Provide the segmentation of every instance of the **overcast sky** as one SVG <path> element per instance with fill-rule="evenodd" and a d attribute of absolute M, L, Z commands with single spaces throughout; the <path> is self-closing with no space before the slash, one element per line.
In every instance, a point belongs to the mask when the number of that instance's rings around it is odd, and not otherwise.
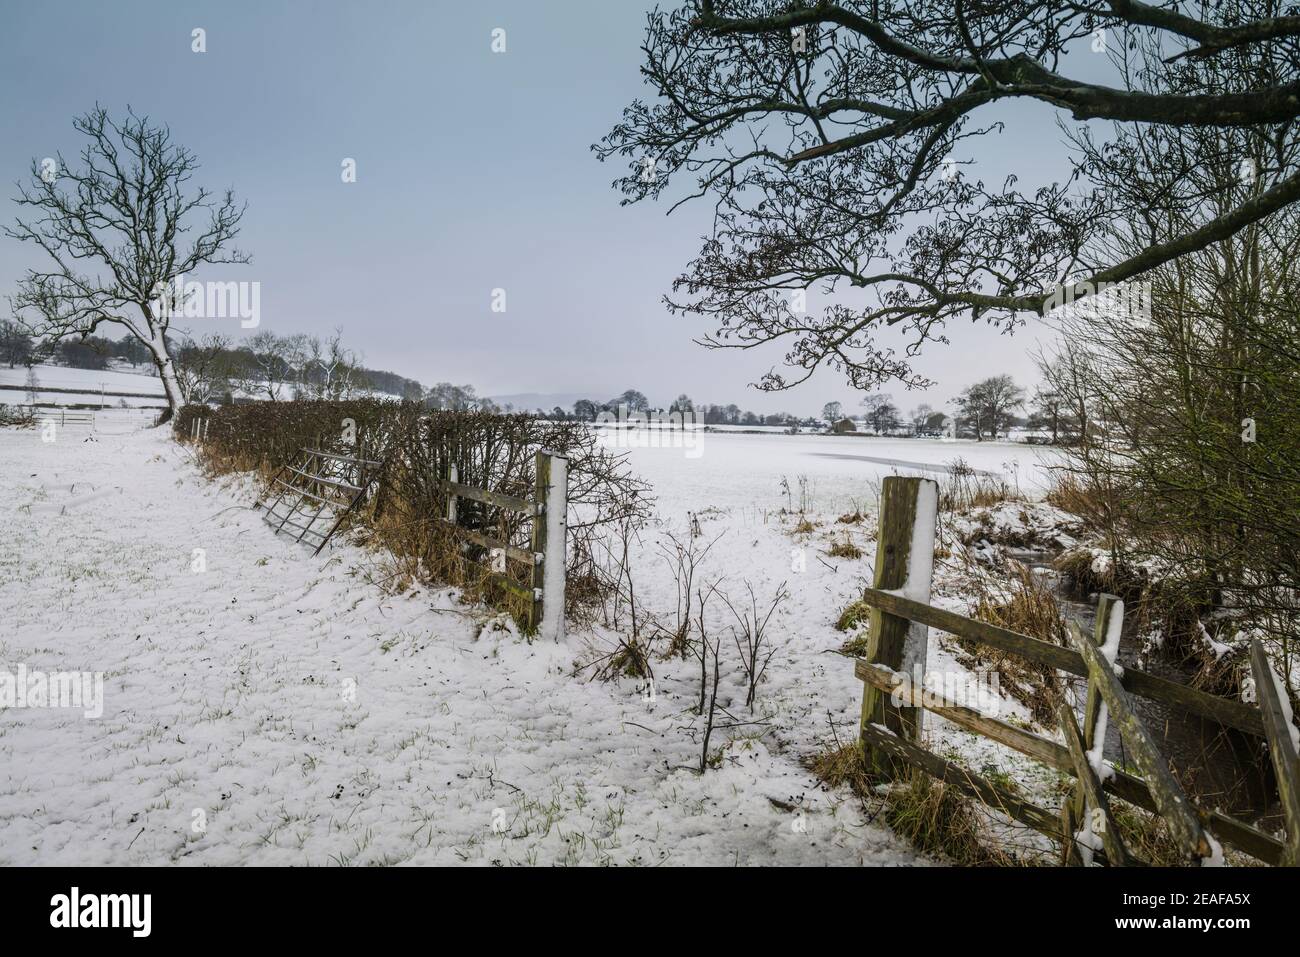
<path fill-rule="evenodd" d="M 698 402 L 732 402 L 757 411 L 815 412 L 832 398 L 854 407 L 860 399 L 830 370 L 791 393 L 767 395 L 748 388 L 783 352 L 709 352 L 691 341 L 708 330 L 697 320 L 667 316 L 660 299 L 695 250 L 706 225 L 704 206 L 691 204 L 666 218 L 667 203 L 622 208 L 609 184 L 618 171 L 589 152 L 632 98 L 645 94 L 638 71 L 646 3 L 563 0 L 468 4 L 426 1 L 405 3 L 269 3 L 59 2 L 8 5 L 0 35 L 0 176 L 7 185 L 3 219 L 14 219 L 13 186 L 33 160 L 80 148 L 70 120 L 98 102 L 116 115 L 129 106 L 171 126 L 175 140 L 196 152 L 203 166 L 195 181 L 214 187 L 232 186 L 249 205 L 239 245 L 254 256 L 251 266 L 217 268 L 194 278 L 260 281 L 263 329 L 322 333 L 338 326 L 369 365 L 431 382 L 471 383 L 484 395 L 530 392 L 610 396 L 634 387 L 661 403 L 684 391 Z M 1035 323 L 1009 340 L 984 325 L 949 328 L 953 344 L 927 352 L 917 368 L 940 384 L 928 394 L 890 390 L 904 410 L 924 401 L 937 407 L 972 381 L 1005 371 L 1027 385 L 1036 378 L 1027 352 L 1045 332 Z M 1016 173 L 1024 185 L 1061 176 L 1059 137 L 1049 109 L 1020 103 L 1006 134 L 983 149 L 976 172 L 992 182 Z M 0 290 L 7 294 L 33 257 L 29 248 L 0 239 Z M 356 159 L 357 183 L 342 183 L 343 158 Z M 193 28 L 206 30 L 207 53 L 191 52 Z M 494 28 L 506 30 L 507 53 L 490 51 Z M 506 314 L 489 309 L 495 287 L 507 292 Z M 244 336 L 235 320 L 219 321 L 222 331 Z"/>

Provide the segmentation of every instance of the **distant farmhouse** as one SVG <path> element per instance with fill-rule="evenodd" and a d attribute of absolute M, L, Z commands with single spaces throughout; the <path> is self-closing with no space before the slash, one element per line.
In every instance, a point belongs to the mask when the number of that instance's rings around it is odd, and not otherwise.
<path fill-rule="evenodd" d="M 846 417 L 834 423 L 832 427 L 832 432 L 836 434 L 844 434 L 857 432 L 857 428 L 855 424 L 851 419 Z"/>

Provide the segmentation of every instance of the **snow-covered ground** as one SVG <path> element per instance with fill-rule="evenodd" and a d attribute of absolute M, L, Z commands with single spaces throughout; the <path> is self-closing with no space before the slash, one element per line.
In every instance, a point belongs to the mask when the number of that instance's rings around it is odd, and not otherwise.
<path fill-rule="evenodd" d="M 916 461 L 921 443 L 791 436 L 707 436 L 699 459 L 672 449 L 634 450 L 633 463 L 656 487 L 660 512 L 636 551 L 638 596 L 652 614 L 672 617 L 674 580 L 657 548 L 670 530 L 688 534 L 686 511 L 697 513 L 701 541 L 723 536 L 699 573 L 740 602 L 748 580 L 764 604 L 783 581 L 791 593 L 769 629 L 777 650 L 751 716 L 745 707 L 733 649 L 725 643 L 721 701 L 737 725 L 713 734 L 721 765 L 699 776 L 699 720 L 690 710 L 698 690 L 698 664 L 657 661 L 653 695 L 633 680 L 603 683 L 573 673 L 613 639 L 609 631 L 576 629 L 563 643 L 526 642 L 485 610 L 460 604 L 445 590 L 388 595 L 372 580 L 386 573 L 380 558 L 343 542 L 318 557 L 269 531 L 250 507 L 255 491 L 247 482 L 211 483 L 163 429 L 43 442 L 39 430 L 0 429 L 0 494 L 9 513 L 0 542 L 0 677 L 17 669 L 103 673 L 102 717 L 71 708 L 0 707 L 0 864 L 366 864 L 373 863 L 906 864 L 919 859 L 848 792 L 826 792 L 801 763 L 833 741 L 851 741 L 861 691 L 849 660 L 833 653 L 845 637 L 830 626 L 871 568 L 871 526 L 835 526 L 840 501 L 870 503 L 869 480 L 890 468 L 849 455 Z M 796 534 L 779 484 L 784 474 L 798 497 L 799 474 L 814 482 L 815 530 Z M 963 444 L 960 453 L 976 467 L 998 467 L 1012 452 Z M 858 560 L 828 557 L 829 541 L 847 536 L 865 550 Z"/>
<path fill-rule="evenodd" d="M 62 405 L 103 405 L 107 407 L 165 406 L 166 400 L 160 379 L 143 366 L 134 370 L 128 365 L 123 369 L 92 370 L 50 365 L 33 366 L 38 385 L 53 389 L 76 389 L 80 392 L 53 392 L 36 390 L 35 402 Z M 28 369 L 17 365 L 13 368 L 0 367 L 0 385 L 23 387 L 23 391 L 0 389 L 0 404 L 28 404 Z M 137 393 L 147 397 L 120 397 L 100 394 L 104 392 Z"/>
<path fill-rule="evenodd" d="M 881 478 L 892 474 L 921 475 L 941 480 L 954 461 L 959 459 L 972 469 L 993 475 L 1031 495 L 1046 489 L 1052 450 L 1022 444 L 965 440 L 903 439 L 806 434 L 730 434 L 722 432 L 655 434 L 643 431 L 629 435 L 606 434 L 606 445 L 626 449 L 634 469 L 651 483 L 663 514 L 678 514 L 707 507 L 768 510 L 806 507 L 834 514 L 859 506 L 873 509 Z"/>

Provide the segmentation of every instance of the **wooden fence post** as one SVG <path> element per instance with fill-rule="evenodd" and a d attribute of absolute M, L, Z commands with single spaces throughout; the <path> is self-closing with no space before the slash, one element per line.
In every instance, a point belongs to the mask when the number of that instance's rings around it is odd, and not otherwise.
<path fill-rule="evenodd" d="M 1099 835 L 1110 866 L 1130 866 L 1131 862 L 1103 789 L 1103 782 L 1094 768 L 1071 704 L 1063 699 L 1058 702 L 1058 720 L 1076 772 L 1078 791 L 1087 796 L 1079 813 L 1080 817 L 1090 813 L 1090 831 Z M 1074 847 L 1074 830 L 1066 830 L 1074 824 L 1066 815 L 1063 821 L 1062 846 Z M 1068 857 L 1082 861 L 1082 854 L 1076 849 Z M 1095 848 L 1088 847 L 1089 857 Z"/>
<path fill-rule="evenodd" d="M 568 467 L 567 457 L 543 450 L 536 453 L 535 477 L 535 509 L 531 537 L 533 602 L 530 617 L 530 626 L 545 636 L 557 640 L 563 635 L 566 564 Z"/>
<path fill-rule="evenodd" d="M 1300 756 L 1295 741 L 1291 712 L 1285 689 L 1276 678 L 1261 642 L 1257 638 L 1252 640 L 1250 654 L 1257 699 L 1262 713 L 1270 754 L 1276 773 L 1277 785 L 1284 817 L 1286 838 L 1283 855 L 1279 863 L 1283 866 L 1300 866 Z"/>
<path fill-rule="evenodd" d="M 1081 779 L 1071 797 L 1067 796 L 1062 806 L 1063 844 L 1063 855 L 1066 863 L 1081 864 L 1082 860 L 1073 841 L 1073 836 L 1084 819 L 1086 811 L 1086 793 Z M 1093 633 L 1093 643 L 1099 647 L 1104 646 L 1109 628 L 1121 628 L 1125 604 L 1117 596 L 1104 593 L 1099 595 Z M 1084 751 L 1091 751 L 1096 743 L 1102 700 L 1096 682 L 1089 678 L 1087 684 L 1085 712 L 1082 732 Z"/>
<path fill-rule="evenodd" d="M 454 526 L 457 522 L 457 497 L 455 493 L 449 489 L 448 492 L 446 510 L 446 520 Z M 448 468 L 448 481 L 452 483 L 458 483 L 458 470 L 456 464 L 451 464 Z"/>
<path fill-rule="evenodd" d="M 1161 755 L 1154 739 L 1137 714 L 1115 670 L 1115 666 L 1077 625 L 1071 623 L 1068 633 L 1081 656 L 1107 707 L 1109 719 L 1114 721 L 1125 743 L 1133 753 L 1134 760 L 1171 835 L 1189 862 L 1197 863 L 1213 854 L 1214 850 L 1192 806 Z"/>
<path fill-rule="evenodd" d="M 897 592 L 914 601 L 929 603 L 939 487 L 934 480 L 890 475 L 884 479 L 881 493 L 873 587 Z M 871 608 L 867 660 L 906 674 L 913 687 L 920 688 L 926 662 L 929 626 Z M 920 740 L 923 710 L 911 706 L 894 707 L 887 692 L 865 684 L 861 712 L 861 725 L 879 724 L 908 741 Z M 879 771 L 888 771 L 894 764 L 887 753 L 870 745 L 867 734 L 860 739 L 869 765 Z"/>

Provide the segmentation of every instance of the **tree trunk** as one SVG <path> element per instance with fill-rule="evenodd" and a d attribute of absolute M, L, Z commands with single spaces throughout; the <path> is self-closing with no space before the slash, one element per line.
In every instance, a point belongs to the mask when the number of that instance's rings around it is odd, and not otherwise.
<path fill-rule="evenodd" d="M 184 399 L 175 370 L 173 361 L 168 353 L 164 336 L 157 331 L 148 344 L 153 360 L 163 384 L 169 407 L 159 422 L 169 421 L 179 410 L 184 403 Z"/>

